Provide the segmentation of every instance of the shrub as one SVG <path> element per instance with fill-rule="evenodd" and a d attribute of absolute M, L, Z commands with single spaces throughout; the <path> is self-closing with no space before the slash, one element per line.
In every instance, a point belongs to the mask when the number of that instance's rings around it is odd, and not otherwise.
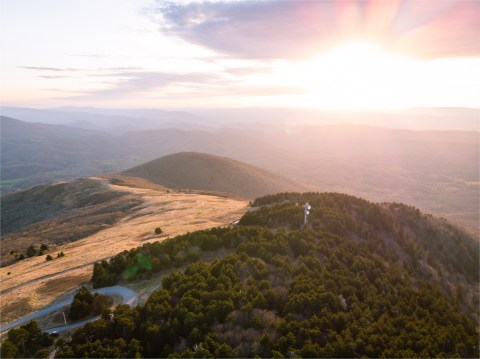
<path fill-rule="evenodd" d="M 162 231 L 160 227 L 156 227 L 155 230 L 155 234 L 159 235 L 160 233 L 161 235 Z"/>
<path fill-rule="evenodd" d="M 16 346 L 10 341 L 6 340 L 1 343 L 0 352 L 0 354 L 2 358 L 15 358 L 18 354 L 18 350 Z"/>
<path fill-rule="evenodd" d="M 45 252 L 49 250 L 48 246 L 45 244 L 41 244 L 38 255 L 40 256 L 44 254 Z"/>
<path fill-rule="evenodd" d="M 36 253 L 36 251 L 33 245 L 30 245 L 28 248 L 26 253 L 28 257 L 31 257 L 35 255 Z"/>
<path fill-rule="evenodd" d="M 46 261 L 50 261 L 54 259 L 53 258 L 51 255 L 47 255 L 46 257 Z"/>
<path fill-rule="evenodd" d="M 46 348 L 42 348 L 35 352 L 35 353 L 33 357 L 36 358 L 48 358 L 50 353 L 50 351 Z"/>
<path fill-rule="evenodd" d="M 101 295 L 97 293 L 95 293 L 93 301 L 91 306 L 91 310 L 94 314 L 98 315 L 101 314 L 106 313 L 110 314 L 110 307 L 113 303 L 113 302 L 112 298 L 104 295 Z"/>
<path fill-rule="evenodd" d="M 72 303 L 70 307 L 69 316 L 70 320 L 76 320 L 81 319 L 87 316 L 91 313 L 91 308 L 94 298 L 94 297 L 89 291 L 86 287 L 82 286 L 81 288 L 77 290 Z"/>

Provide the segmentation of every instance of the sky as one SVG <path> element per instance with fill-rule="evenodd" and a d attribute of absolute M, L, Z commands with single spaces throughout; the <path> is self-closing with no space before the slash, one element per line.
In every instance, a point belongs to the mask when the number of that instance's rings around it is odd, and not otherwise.
<path fill-rule="evenodd" d="M 271 1 L 265 0 L 225 1 L 85 0 L 0 0 L 0 104 L 4 106 L 47 107 L 69 106 L 173 108 L 302 107 L 344 111 L 398 109 L 417 107 L 480 107 L 480 0 L 377 0 Z"/>

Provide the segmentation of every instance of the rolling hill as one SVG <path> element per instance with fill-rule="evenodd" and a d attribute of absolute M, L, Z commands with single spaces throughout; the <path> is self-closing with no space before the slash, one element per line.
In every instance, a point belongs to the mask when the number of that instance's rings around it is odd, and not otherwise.
<path fill-rule="evenodd" d="M 1 191 L 6 192 L 56 180 L 102 174 L 106 172 L 117 172 L 172 153 L 188 151 L 210 153 L 242 161 L 302 182 L 316 185 L 325 190 L 348 193 L 380 202 L 391 201 L 412 204 L 421 209 L 447 218 L 462 226 L 478 237 L 479 233 L 479 155 L 480 137 L 478 131 L 416 131 L 348 124 L 322 125 L 330 117 L 320 117 L 316 123 L 310 118 L 311 125 L 302 124 L 302 118 L 289 122 L 274 122 L 272 118 L 270 123 L 245 122 L 209 131 L 196 129 L 182 130 L 177 128 L 153 129 L 116 134 L 65 126 L 30 123 L 1 117 Z M 389 123 L 401 125 L 407 118 L 385 114 L 384 124 Z M 78 119 L 88 120 L 87 116 Z"/>
<path fill-rule="evenodd" d="M 125 175 L 144 178 L 152 182 L 157 183 L 169 188 L 181 189 L 204 190 L 232 194 L 244 198 L 253 198 L 263 195 L 292 190 L 307 190 L 306 186 L 287 178 L 252 165 L 225 157 L 195 152 L 183 152 L 165 156 L 122 172 Z"/>

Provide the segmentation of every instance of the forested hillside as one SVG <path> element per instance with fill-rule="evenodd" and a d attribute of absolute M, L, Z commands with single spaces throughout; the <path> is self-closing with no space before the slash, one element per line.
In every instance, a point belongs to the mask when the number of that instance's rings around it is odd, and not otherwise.
<path fill-rule="evenodd" d="M 64 344 L 57 353 L 58 357 L 144 356 L 151 357 L 252 357 L 257 355 L 267 357 L 423 357 L 446 356 L 479 357 L 478 334 L 475 323 L 478 317 L 478 248 L 475 241 L 445 222 L 423 214 L 414 208 L 399 204 L 376 205 L 346 194 L 281 194 L 258 199 L 254 204 L 262 207 L 246 214 L 238 226 L 191 233 L 121 253 L 109 261 L 96 264 L 92 280 L 96 287 L 150 276 L 154 273 L 188 264 L 185 271 L 177 271 L 163 277 L 163 287 L 152 295 L 145 305 L 132 309 L 122 306 L 116 309 L 113 322 L 103 319 L 87 325 L 73 335 L 72 342 Z M 303 211 L 300 204 L 308 201 L 313 207 L 305 231 L 298 230 Z M 210 263 L 198 261 L 203 252 L 218 252 L 220 258 Z"/>

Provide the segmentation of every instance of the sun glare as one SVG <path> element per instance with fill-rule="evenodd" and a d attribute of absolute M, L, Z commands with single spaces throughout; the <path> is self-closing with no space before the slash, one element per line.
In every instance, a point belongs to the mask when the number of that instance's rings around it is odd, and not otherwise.
<path fill-rule="evenodd" d="M 363 42 L 356 42 L 341 45 L 313 58 L 298 64 L 289 69 L 289 81 L 305 88 L 307 93 L 303 105 L 328 107 L 333 109 L 350 110 L 377 108 L 400 108 L 404 106 L 401 94 L 405 91 L 410 79 L 412 61 L 406 57 L 388 53 L 379 46 L 373 43 Z"/>

